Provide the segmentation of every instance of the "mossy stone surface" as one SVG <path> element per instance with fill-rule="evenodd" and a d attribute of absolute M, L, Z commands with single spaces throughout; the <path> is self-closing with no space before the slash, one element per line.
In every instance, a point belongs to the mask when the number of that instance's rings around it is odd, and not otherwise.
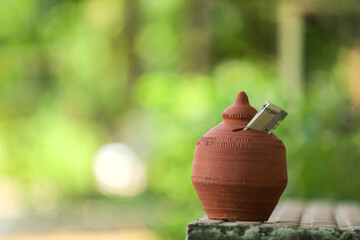
<path fill-rule="evenodd" d="M 279 227 L 275 225 L 272 227 L 268 225 L 248 226 L 244 226 L 236 225 L 230 226 L 218 224 L 206 224 L 200 223 L 198 224 L 192 224 L 188 226 L 187 233 L 187 240 L 334 240 L 338 239 L 345 240 L 360 240 L 360 230 L 341 230 L 337 228 L 313 228 L 291 227 L 283 226 Z"/>

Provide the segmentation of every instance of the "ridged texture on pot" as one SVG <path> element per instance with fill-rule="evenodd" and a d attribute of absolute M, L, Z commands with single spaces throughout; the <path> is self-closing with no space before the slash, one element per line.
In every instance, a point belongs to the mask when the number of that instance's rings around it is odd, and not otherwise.
<path fill-rule="evenodd" d="M 287 184 L 286 150 L 283 144 L 275 135 L 253 130 L 242 130 L 256 113 L 257 111 L 249 105 L 248 98 L 244 92 L 240 92 L 233 105 L 226 109 L 223 114 L 223 121 L 199 139 L 196 145 L 191 179 L 203 207 L 210 219 L 225 219 L 255 221 L 265 221 L 269 218 Z"/>

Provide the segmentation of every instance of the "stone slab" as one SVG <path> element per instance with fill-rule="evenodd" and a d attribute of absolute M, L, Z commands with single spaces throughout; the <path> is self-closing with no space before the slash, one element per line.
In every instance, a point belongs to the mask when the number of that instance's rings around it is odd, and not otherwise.
<path fill-rule="evenodd" d="M 290 239 L 327 239 L 360 240 L 360 205 L 356 203 L 344 203 L 334 204 L 326 202 L 312 202 L 307 204 L 299 201 L 286 201 L 279 204 L 267 222 L 230 221 L 222 220 L 210 220 L 205 217 L 191 223 L 187 227 L 187 240 L 225 240 L 229 239 L 234 240 L 254 240 L 277 239 L 281 240 Z"/>

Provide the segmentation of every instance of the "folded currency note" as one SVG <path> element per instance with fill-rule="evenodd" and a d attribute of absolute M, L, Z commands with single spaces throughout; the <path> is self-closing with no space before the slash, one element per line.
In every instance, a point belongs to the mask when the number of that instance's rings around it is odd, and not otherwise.
<path fill-rule="evenodd" d="M 269 134 L 271 134 L 274 130 L 287 115 L 288 113 L 282 109 L 268 101 L 266 101 L 266 102 L 263 106 L 252 119 L 244 129 L 245 130 L 256 130 L 265 132 Z"/>

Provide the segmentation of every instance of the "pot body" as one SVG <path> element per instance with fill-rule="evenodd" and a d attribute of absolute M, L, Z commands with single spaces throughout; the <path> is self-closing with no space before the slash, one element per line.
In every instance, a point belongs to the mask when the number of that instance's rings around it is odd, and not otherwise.
<path fill-rule="evenodd" d="M 238 121 L 223 121 L 217 126 L 213 128 L 198 140 L 195 149 L 191 180 L 204 209 L 209 219 L 224 219 L 254 221 L 265 221 L 269 218 L 286 186 L 287 182 L 286 150 L 284 145 L 275 135 L 253 130 L 242 130 L 239 126 Z"/>

